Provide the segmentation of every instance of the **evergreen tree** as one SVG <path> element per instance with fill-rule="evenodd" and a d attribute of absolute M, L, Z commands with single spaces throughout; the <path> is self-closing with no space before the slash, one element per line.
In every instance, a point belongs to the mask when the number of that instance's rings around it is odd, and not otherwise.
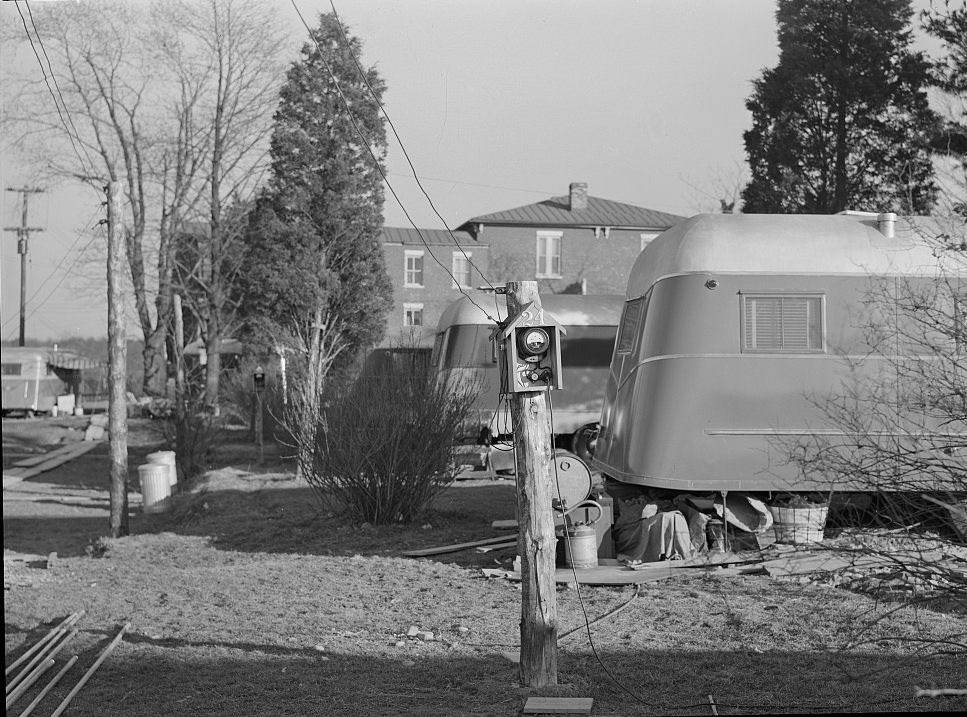
<path fill-rule="evenodd" d="M 275 350 L 289 349 L 304 359 L 309 394 L 317 394 L 328 371 L 351 364 L 366 347 L 380 340 L 385 327 L 385 314 L 391 304 L 391 287 L 383 261 L 379 235 L 382 224 L 383 190 L 380 169 L 386 155 L 386 134 L 378 102 L 386 88 L 375 69 L 362 69 L 354 58 L 360 55 L 361 41 L 348 35 L 335 16 L 324 13 L 297 61 L 291 66 L 282 92 L 271 141 L 272 179 L 253 212 L 247 237 L 246 268 L 238 299 L 249 337 Z"/>
<path fill-rule="evenodd" d="M 940 104 L 943 109 L 942 123 L 932 139 L 931 146 L 935 152 L 940 166 L 938 172 L 944 185 L 943 200 L 944 208 L 967 218 L 967 4 L 951 7 L 948 1 L 942 10 L 933 6 L 921 14 L 922 25 L 928 33 L 941 41 L 944 52 L 943 56 L 934 62 L 934 84 L 943 94 Z"/>
<path fill-rule="evenodd" d="M 835 213 L 846 209 L 927 214 L 936 196 L 929 145 L 937 123 L 936 115 L 929 109 L 925 89 L 929 82 L 929 62 L 912 48 L 910 0 L 779 0 L 777 18 L 780 55 L 778 65 L 762 72 L 746 105 L 753 115 L 753 128 L 743 134 L 752 179 L 742 192 L 745 213 Z"/>

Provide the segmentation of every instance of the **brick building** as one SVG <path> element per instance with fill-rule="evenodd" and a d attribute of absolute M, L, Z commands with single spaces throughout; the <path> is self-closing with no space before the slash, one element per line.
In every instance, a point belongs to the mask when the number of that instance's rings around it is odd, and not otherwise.
<path fill-rule="evenodd" d="M 416 335 L 435 326 L 444 308 L 462 294 L 456 285 L 474 290 L 489 283 L 497 286 L 508 281 L 537 280 L 542 293 L 623 294 L 631 267 L 644 246 L 658 234 L 686 218 L 633 205 L 589 196 L 587 183 L 571 183 L 567 195 L 470 219 L 453 231 L 383 228 L 384 255 L 394 288 L 394 308 L 388 319 L 386 346 L 395 344 L 401 336 Z"/>

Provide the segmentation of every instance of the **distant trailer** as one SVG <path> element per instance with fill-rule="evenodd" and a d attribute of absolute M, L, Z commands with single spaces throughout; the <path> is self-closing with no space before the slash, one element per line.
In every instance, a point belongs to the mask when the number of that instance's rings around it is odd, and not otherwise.
<path fill-rule="evenodd" d="M 601 407 L 623 301 L 621 295 L 578 295 L 548 294 L 541 296 L 542 307 L 567 331 L 561 342 L 564 389 L 550 392 L 555 444 L 589 460 Z M 499 374 L 494 345 L 489 338 L 496 325 L 486 313 L 502 320 L 507 318 L 505 296 L 481 295 L 474 304 L 467 296 L 456 300 L 445 310 L 438 323 L 431 363 L 441 381 L 457 387 L 463 381 L 475 382 L 481 389 L 463 438 L 462 457 L 477 455 L 480 465 L 490 463 L 496 470 L 513 468 L 513 454 L 506 450 L 492 449 L 493 442 L 512 439 L 509 410 L 500 411 Z"/>
<path fill-rule="evenodd" d="M 50 413 L 58 402 L 58 397 L 71 395 L 80 396 L 81 372 L 86 369 L 99 368 L 103 366 L 102 362 L 80 356 L 73 352 L 41 347 L 4 347 L 0 351 L 2 355 L 2 415 L 14 413 L 30 416 L 40 413 Z"/>
<path fill-rule="evenodd" d="M 894 357 L 878 355 L 866 335 L 871 287 L 898 293 L 905 282 L 938 282 L 941 266 L 929 243 L 905 224 L 895 231 L 895 216 L 719 215 L 698 215 L 660 234 L 643 250 L 632 269 L 605 394 L 593 465 L 609 478 L 626 483 L 678 491 L 812 491 L 830 488 L 828 483 L 803 476 L 783 451 L 782 442 L 821 433 L 834 434 L 818 402 L 864 375 L 884 369 Z M 964 431 L 964 426 L 937 426 L 937 432 Z M 950 438 L 963 444 L 967 436 Z"/>

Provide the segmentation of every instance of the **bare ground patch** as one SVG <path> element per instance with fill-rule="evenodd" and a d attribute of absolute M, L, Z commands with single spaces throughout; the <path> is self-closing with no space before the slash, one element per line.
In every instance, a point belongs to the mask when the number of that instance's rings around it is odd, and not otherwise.
<path fill-rule="evenodd" d="M 42 704 L 40 714 L 49 713 L 125 621 L 133 629 L 73 702 L 69 715 L 281 715 L 292 714 L 407 715 L 517 714 L 532 694 L 594 697 L 594 715 L 709 714 L 708 694 L 714 695 L 719 714 L 964 710 L 965 699 L 914 699 L 913 686 L 966 687 L 967 657 L 926 645 L 928 638 L 967 632 L 965 615 L 893 604 L 894 611 L 884 618 L 875 598 L 832 587 L 750 576 L 691 573 L 642 587 L 558 589 L 559 686 L 538 691 L 519 686 L 516 666 L 501 654 L 517 649 L 521 593 L 513 581 L 485 578 L 480 567 L 509 566 L 515 551 L 449 553 L 432 560 L 400 558 L 400 551 L 492 536 L 491 521 L 514 517 L 515 494 L 512 482 L 461 484 L 444 493 L 423 520 L 408 526 L 360 527 L 329 513 L 279 460 L 257 466 L 246 446 L 219 451 L 221 465 L 190 491 L 177 497 L 171 513 L 151 516 L 132 511 L 132 536 L 115 540 L 97 538 L 107 532 L 107 506 L 4 499 L 5 548 L 36 555 L 59 551 L 50 570 L 38 561 L 10 564 L 20 582 L 5 591 L 5 649 L 8 663 L 71 611 L 86 610 L 73 645 L 80 663 Z M 95 450 L 92 460 L 30 482 L 36 492 L 97 496 L 107 457 Z M 840 649 L 855 634 L 866 637 L 862 649 Z M 412 626 L 432 639 L 406 635 Z M 613 616 L 584 625 L 620 607 Z"/>

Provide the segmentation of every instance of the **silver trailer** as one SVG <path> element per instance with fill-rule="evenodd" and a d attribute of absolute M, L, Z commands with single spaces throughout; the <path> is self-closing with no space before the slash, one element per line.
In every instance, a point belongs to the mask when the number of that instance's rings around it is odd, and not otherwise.
<path fill-rule="evenodd" d="M 894 214 L 858 216 L 698 215 L 660 234 L 641 253 L 632 270 L 606 389 L 593 465 L 615 481 L 677 491 L 812 491 L 831 487 L 817 476 L 804 476 L 783 452 L 782 443 L 822 431 L 833 432 L 817 400 L 883 368 L 892 357 L 879 354 L 867 335 L 870 291 L 898 291 L 905 282 L 937 281 L 941 267 L 931 245 L 913 222 L 897 222 Z"/>
<path fill-rule="evenodd" d="M 622 305 L 622 297 L 615 295 L 541 295 L 542 307 L 568 331 L 562 340 L 563 389 L 550 392 L 553 411 L 553 430 L 557 447 L 572 451 L 589 461 L 589 444 L 596 432 Z M 438 324 L 431 363 L 440 378 L 455 386 L 465 381 L 476 382 L 481 388 L 471 422 L 465 428 L 463 456 L 484 455 L 478 462 L 485 465 L 489 458 L 496 469 L 510 469 L 513 465 L 512 453 L 490 450 L 491 443 L 499 438 L 509 438 L 511 430 L 507 411 L 500 411 L 500 380 L 495 351 L 490 336 L 496 326 L 483 309 L 501 320 L 507 318 L 505 296 L 481 295 L 472 302 L 467 296 L 455 301 L 444 311 Z"/>

